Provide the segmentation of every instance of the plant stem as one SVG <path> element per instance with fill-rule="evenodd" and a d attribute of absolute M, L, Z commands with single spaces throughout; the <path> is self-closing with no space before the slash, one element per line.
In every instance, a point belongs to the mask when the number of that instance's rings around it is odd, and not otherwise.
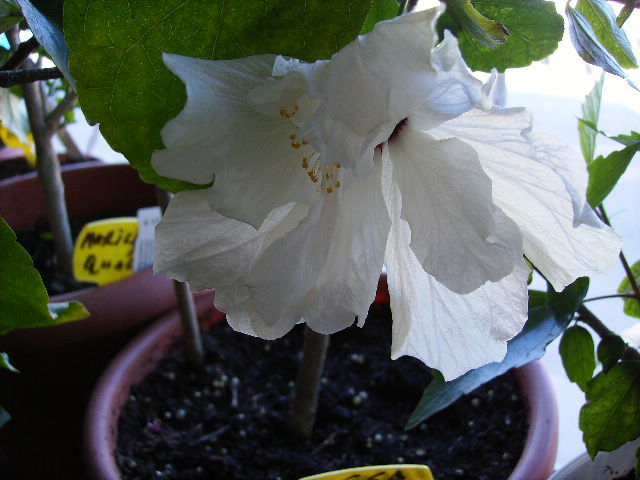
<path fill-rule="evenodd" d="M 54 246 L 57 270 L 59 274 L 68 279 L 73 278 L 72 256 L 73 245 L 60 166 L 52 141 L 53 133 L 47 129 L 45 108 L 39 85 L 35 83 L 27 83 L 22 86 L 31 129 L 34 139 L 36 155 L 36 165 L 38 176 L 43 187 Z"/>
<path fill-rule="evenodd" d="M 616 334 L 612 331 L 592 312 L 586 307 L 583 304 L 578 310 L 578 320 L 588 325 L 592 329 L 602 338 Z M 640 360 L 640 352 L 631 346 L 627 346 L 627 350 L 625 354 L 629 359 L 636 360 Z"/>
<path fill-rule="evenodd" d="M 640 289 L 636 280 L 623 252 L 620 251 L 619 257 L 631 286 L 634 296 L 640 306 Z M 610 222 L 603 205 L 599 205 L 598 209 L 602 219 L 608 226 L 612 226 Z"/>
<path fill-rule="evenodd" d="M 47 131 L 54 135 L 57 131 L 61 120 L 64 115 L 75 107 L 77 96 L 74 91 L 69 91 L 64 98 L 60 101 L 46 118 Z"/>
<path fill-rule="evenodd" d="M 634 7 L 630 5 L 625 5 L 616 19 L 616 22 L 617 26 L 621 28 L 628 19 L 633 12 L 634 11 Z"/>
<path fill-rule="evenodd" d="M 34 69 L 28 69 L 14 70 L 0 71 L 0 87 L 5 88 L 9 88 L 18 84 L 24 84 L 44 80 L 62 78 L 63 75 L 57 67 L 50 67 L 52 68 Z"/>
<path fill-rule="evenodd" d="M 174 286 L 184 333 L 187 356 L 193 365 L 198 367 L 202 365 L 204 360 L 204 352 L 193 297 L 187 282 L 180 282 L 174 279 Z M 167 207 L 171 198 L 171 193 L 156 187 L 156 195 L 163 214 Z"/>
<path fill-rule="evenodd" d="M 318 334 L 305 325 L 302 360 L 298 370 L 293 401 L 287 424 L 290 432 L 296 437 L 307 439 L 311 437 L 317 409 L 320 383 L 329 343 L 329 335 Z"/>
<path fill-rule="evenodd" d="M 636 298 L 635 295 L 631 294 L 613 294 L 609 295 L 606 295 L 593 297 L 583 300 L 583 303 L 599 300 L 615 298 L 632 298 L 630 299 Z"/>
<path fill-rule="evenodd" d="M 0 71 L 12 70 L 17 69 L 28 56 L 35 50 L 39 47 L 39 44 L 35 37 L 32 38 L 20 44 L 15 50 L 12 56 L 5 63 L 0 69 Z"/>

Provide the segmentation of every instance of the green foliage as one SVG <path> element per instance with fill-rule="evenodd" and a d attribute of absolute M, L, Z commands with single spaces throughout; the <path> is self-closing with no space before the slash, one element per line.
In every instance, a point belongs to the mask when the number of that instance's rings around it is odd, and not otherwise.
<path fill-rule="evenodd" d="M 597 134 L 597 123 L 598 123 L 604 78 L 604 73 L 595 84 L 593 88 L 586 97 L 582 105 L 582 121 L 578 125 L 581 149 L 587 165 L 593 161 Z M 596 127 L 596 130 L 583 122 L 589 122 Z"/>
<path fill-rule="evenodd" d="M 599 40 L 597 34 L 587 18 L 581 12 L 567 4 L 566 12 L 569 23 L 570 38 L 577 52 L 584 61 L 602 68 L 606 71 L 626 79 L 629 84 L 637 89 L 636 85 L 632 83 L 616 59 Z"/>
<path fill-rule="evenodd" d="M 576 384 L 584 391 L 588 382 L 592 378 L 596 365 L 594 350 L 594 341 L 589 331 L 582 327 L 577 325 L 569 328 L 564 332 L 559 346 L 559 350 L 565 370 L 569 379 Z"/>
<path fill-rule="evenodd" d="M 635 142 L 621 150 L 615 151 L 606 156 L 599 156 L 588 165 L 589 177 L 589 182 L 587 190 L 587 198 L 589 203 L 594 207 L 599 206 L 611 192 L 620 178 L 624 173 L 635 155 L 640 149 L 640 136 L 638 136 Z"/>
<path fill-rule="evenodd" d="M 451 14 L 464 31 L 466 35 L 480 44 L 492 49 L 506 42 L 509 36 L 508 29 L 499 21 L 489 19 L 476 10 L 469 0 L 449 0 L 447 4 Z"/>
<path fill-rule="evenodd" d="M 1 406 L 0 407 L 0 428 L 1 428 L 11 419 L 11 415 Z"/>
<path fill-rule="evenodd" d="M 492 363 L 471 371 L 449 382 L 445 382 L 441 376 L 436 376 L 425 390 L 418 404 L 412 413 L 405 428 L 409 430 L 457 400 L 457 399 L 512 368 L 521 366 L 541 357 L 544 353 L 547 345 L 564 331 L 569 321 L 569 317 L 561 317 L 554 315 L 553 311 L 545 306 L 530 311 L 528 320 L 522 332 L 508 343 L 508 351 L 504 360 L 499 363 Z"/>
<path fill-rule="evenodd" d="M 608 335 L 603 337 L 599 343 L 597 349 L 597 358 L 601 363 L 604 371 L 608 371 L 622 358 L 628 347 L 624 340 L 620 336 L 613 334 L 615 335 Z"/>
<path fill-rule="evenodd" d="M 547 306 L 548 300 L 547 292 L 531 289 L 528 290 L 529 298 L 528 307 L 530 311 L 536 308 Z"/>
<path fill-rule="evenodd" d="M 9 359 L 8 354 L 4 352 L 0 352 L 0 368 L 8 370 L 12 372 L 16 373 L 19 371 L 10 363 Z"/>
<path fill-rule="evenodd" d="M 52 304 L 51 311 L 48 304 L 49 298 L 39 274 L 32 264 L 32 260 L 22 246 L 17 243 L 15 234 L 4 220 L 0 216 L 0 263 L 3 267 L 0 271 L 0 334 L 4 334 L 14 329 L 53 325 L 86 317 L 88 313 L 83 306 L 75 302 L 60 304 Z"/>
<path fill-rule="evenodd" d="M 601 372 L 589 382 L 585 393 L 587 402 L 582 408 L 580 414 L 580 428 L 583 432 L 583 438 L 589 454 L 593 459 L 598 451 L 612 451 L 629 441 L 636 439 L 640 436 L 640 361 L 625 361 L 617 363 L 609 372 Z"/>
<path fill-rule="evenodd" d="M 75 82 L 69 71 L 69 51 L 59 23 L 59 12 L 62 7 L 62 0 L 53 0 L 45 2 L 44 1 L 16 0 L 20 6 L 23 14 L 33 34 L 71 85 L 75 88 Z M 54 15 L 53 19 L 47 15 Z"/>
<path fill-rule="evenodd" d="M 547 293 L 549 306 L 558 316 L 567 316 L 572 317 L 582 304 L 589 287 L 589 277 L 580 277 L 571 284 L 566 287 L 562 292 L 555 292 L 549 284 Z"/>
<path fill-rule="evenodd" d="M 0 34 L 5 32 L 15 25 L 22 19 L 22 15 L 18 6 L 14 0 L 0 0 Z"/>
<path fill-rule="evenodd" d="M 448 29 L 458 37 L 462 53 L 469 67 L 474 70 L 489 71 L 495 67 L 501 72 L 508 68 L 529 66 L 533 61 L 545 58 L 555 51 L 564 32 L 563 19 L 557 13 L 553 2 L 538 0 L 475 0 L 472 4 L 480 14 L 489 19 L 499 21 L 509 33 L 509 37 L 505 44 L 492 49 L 480 43 L 464 29 L 451 8 L 440 18 L 438 25 L 440 31 Z"/>
<path fill-rule="evenodd" d="M 622 68 L 637 68 L 637 63 L 631 45 L 624 31 L 616 24 L 616 17 L 611 7 L 606 0 L 577 0 L 576 9 L 583 14 L 590 24 L 598 40 L 617 61 Z"/>
<path fill-rule="evenodd" d="M 71 50 L 71 69 L 77 80 L 77 90 L 84 113 L 89 120 L 101 124 L 101 131 L 111 147 L 125 155 L 144 180 L 174 192 L 197 186 L 160 176 L 149 165 L 153 150 L 164 148 L 160 136 L 161 128 L 181 111 L 186 100 L 185 86 L 164 66 L 161 53 L 165 52 L 209 59 L 228 59 L 266 53 L 276 53 L 310 61 L 329 57 L 355 38 L 360 33 L 371 6 L 371 1 L 335 0 L 308 0 L 304 2 L 277 0 L 271 2 L 239 0 L 174 0 L 159 2 L 140 0 L 66 0 L 64 11 L 65 34 Z"/>
<path fill-rule="evenodd" d="M 378 21 L 394 18 L 398 12 L 398 3 L 394 0 L 372 0 L 371 7 L 361 30 L 361 34 L 365 34 L 371 31 Z"/>
<path fill-rule="evenodd" d="M 625 299 L 624 312 L 631 317 L 640 318 L 640 302 L 634 298 Z M 618 293 L 623 294 L 634 294 L 631 284 L 628 277 L 625 277 L 622 281 L 618 288 Z M 640 261 L 637 261 L 631 268 L 632 274 L 637 284 L 640 284 Z"/>

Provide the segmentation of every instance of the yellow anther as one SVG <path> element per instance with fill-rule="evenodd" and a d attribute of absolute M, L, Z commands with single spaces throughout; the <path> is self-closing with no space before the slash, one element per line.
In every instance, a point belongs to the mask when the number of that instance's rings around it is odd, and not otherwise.
<path fill-rule="evenodd" d="M 285 116 L 286 115 L 286 111 L 285 110 L 281 108 L 279 111 L 279 113 L 281 116 Z"/>
<path fill-rule="evenodd" d="M 308 164 L 308 159 L 307 157 L 303 157 L 302 167 L 305 169 L 307 169 L 309 165 Z"/>
<path fill-rule="evenodd" d="M 333 189 L 332 187 L 328 187 L 326 190 L 326 193 L 333 193 Z"/>
<path fill-rule="evenodd" d="M 294 107 L 294 110 L 298 111 L 296 110 L 298 110 L 298 106 L 296 104 Z"/>
<path fill-rule="evenodd" d="M 338 188 L 341 186 L 341 183 L 338 181 L 335 182 L 335 187 Z"/>
<path fill-rule="evenodd" d="M 302 145 L 308 145 L 309 143 L 308 141 L 304 140 L 302 140 Z"/>
<path fill-rule="evenodd" d="M 299 143 L 292 143 L 291 146 L 296 149 L 299 149 L 301 146 L 301 144 Z"/>
<path fill-rule="evenodd" d="M 339 163 L 337 163 L 335 164 L 336 168 L 341 168 L 341 164 Z"/>
<path fill-rule="evenodd" d="M 289 136 L 289 139 L 294 140 L 296 139 L 296 135 L 294 134 L 293 134 Z"/>

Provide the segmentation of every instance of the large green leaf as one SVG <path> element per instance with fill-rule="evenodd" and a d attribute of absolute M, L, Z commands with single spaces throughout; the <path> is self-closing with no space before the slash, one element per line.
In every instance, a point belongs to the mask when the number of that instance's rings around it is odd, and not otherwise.
<path fill-rule="evenodd" d="M 469 67 L 475 70 L 490 71 L 493 67 L 502 72 L 506 69 L 530 65 L 533 61 L 545 58 L 556 50 L 564 32 L 563 19 L 557 13 L 553 2 L 540 0 L 472 0 L 473 7 L 483 16 L 500 22 L 510 34 L 507 42 L 492 49 L 483 45 L 470 35 L 455 18 L 450 8 L 440 19 L 438 24 L 439 30 L 448 29 L 458 37 L 462 53 Z"/>
<path fill-rule="evenodd" d="M 588 385 L 586 392 L 587 403 L 581 408 L 579 424 L 588 453 L 593 459 L 598 451 L 612 451 L 629 441 L 636 439 L 640 436 L 640 361 L 625 361 L 617 364 L 609 371 L 598 374 Z"/>
<path fill-rule="evenodd" d="M 548 284 L 548 303 L 550 308 L 558 315 L 572 317 L 582 304 L 585 297 L 588 291 L 590 281 L 588 277 L 580 277 L 571 284 L 566 287 L 562 292 L 555 292 L 552 287 Z"/>
<path fill-rule="evenodd" d="M 518 367 L 542 357 L 548 344 L 564 331 L 569 321 L 569 317 L 557 317 L 550 308 L 542 307 L 531 311 L 527 322 L 522 332 L 508 343 L 508 351 L 504 360 L 499 363 L 492 363 L 471 371 L 449 382 L 445 382 L 441 376 L 436 376 L 425 390 L 418 404 L 412 413 L 405 428 L 410 430 L 431 416 L 454 402 L 463 395 L 469 393 L 481 385 L 517 366 Z"/>
<path fill-rule="evenodd" d="M 626 68 L 633 68 L 637 67 L 636 59 L 633 53 L 631 45 L 624 31 L 617 25 L 615 13 L 606 0 L 577 0 L 576 9 L 582 13 L 589 22 L 599 41 L 618 62 L 621 67 Z"/>
<path fill-rule="evenodd" d="M 594 349 L 594 341 L 589 331 L 582 327 L 577 325 L 569 328 L 564 332 L 559 346 L 559 350 L 565 370 L 569 379 L 576 384 L 584 391 L 595 370 L 596 364 Z"/>
<path fill-rule="evenodd" d="M 608 371 L 622 358 L 628 347 L 625 341 L 620 336 L 613 334 L 603 336 L 597 347 L 597 358 L 601 363 L 604 371 Z"/>
<path fill-rule="evenodd" d="M 624 312 L 631 317 L 640 318 L 640 300 L 633 298 L 625 299 Z M 628 277 L 625 277 L 618 287 L 618 293 L 625 294 L 634 294 L 631 284 Z M 636 284 L 640 284 L 640 261 L 637 261 L 631 268 L 632 274 L 636 280 Z"/>
<path fill-rule="evenodd" d="M 53 61 L 60 70 L 71 85 L 75 88 L 75 81 L 69 70 L 69 51 L 58 22 L 59 17 L 50 18 L 47 14 L 52 15 L 61 8 L 62 0 L 51 0 L 50 2 L 23 0 L 16 0 L 20 6 L 23 14 L 34 36 L 51 57 Z M 47 5 L 46 10 L 42 5 Z"/>
<path fill-rule="evenodd" d="M 149 163 L 154 150 L 164 148 L 159 133 L 166 122 L 178 114 L 186 101 L 185 87 L 163 64 L 162 51 L 207 59 L 228 59 L 266 53 L 276 53 L 310 61 L 327 58 L 358 36 L 370 10 L 371 0 L 308 0 L 304 1 L 276 0 L 268 2 L 253 0 L 174 0 L 158 1 L 136 0 L 66 0 L 64 11 L 65 34 L 71 50 L 71 69 L 77 81 L 77 90 L 84 113 L 91 122 L 100 123 L 102 133 L 113 149 L 124 154 L 145 180 L 174 192 L 196 186 L 157 175 Z"/>
<path fill-rule="evenodd" d="M 371 31 L 375 25 L 380 21 L 392 18 L 396 16 L 398 12 L 398 3 L 394 0 L 373 0 L 371 3 L 371 7 L 360 33 L 365 34 Z"/>
<path fill-rule="evenodd" d="M 587 190 L 587 198 L 589 203 L 594 207 L 599 206 L 611 192 L 620 178 L 624 173 L 635 155 L 640 149 L 640 139 L 635 143 L 621 150 L 613 152 L 606 156 L 599 156 L 589 164 L 588 168 L 589 174 L 589 182 Z"/>
<path fill-rule="evenodd" d="M 480 44 L 493 49 L 507 41 L 509 34 L 506 28 L 500 21 L 489 19 L 475 9 L 470 0 L 448 0 L 447 6 L 451 15 L 452 15 L 468 37 L 472 38 Z"/>
<path fill-rule="evenodd" d="M 596 33 L 586 17 L 579 11 L 567 4 L 566 9 L 567 18 L 569 22 L 569 30 L 571 40 L 577 52 L 584 61 L 602 68 L 609 73 L 617 75 L 625 79 L 634 88 L 639 89 L 628 77 L 616 59 L 599 40 Z"/>
<path fill-rule="evenodd" d="M 32 261 L 28 254 L 16 240 L 15 234 L 4 220 L 0 218 L 0 335 L 15 329 L 53 325 L 86 317 L 88 313 L 78 302 L 71 302 L 67 304 L 53 304 L 51 312 L 48 303 L 49 299 L 46 289 L 38 272 L 33 266 Z"/>
<path fill-rule="evenodd" d="M 604 72 L 595 84 L 590 93 L 586 96 L 582 106 L 582 118 L 578 125 L 580 140 L 580 144 L 583 156 L 587 164 L 593 162 L 597 133 L 597 125 L 599 117 L 600 108 L 604 78 Z M 583 122 L 588 122 L 596 128 L 595 129 Z"/>

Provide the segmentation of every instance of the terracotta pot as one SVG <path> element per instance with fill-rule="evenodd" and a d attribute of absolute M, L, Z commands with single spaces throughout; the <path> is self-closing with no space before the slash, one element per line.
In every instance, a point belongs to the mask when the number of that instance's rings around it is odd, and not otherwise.
<path fill-rule="evenodd" d="M 34 168 L 29 163 L 24 156 L 24 152 L 18 148 L 6 147 L 0 147 L 0 181 L 19 175 L 29 174 L 34 172 Z M 74 164 L 90 162 L 102 162 L 92 157 L 87 157 L 83 159 L 72 158 L 65 154 L 58 154 L 60 164 L 64 166 Z"/>
<path fill-rule="evenodd" d="M 117 440 L 117 428 L 119 415 L 128 398 L 131 387 L 140 383 L 157 365 L 172 344 L 181 334 L 178 313 L 172 312 L 162 317 L 135 338 L 111 363 L 100 379 L 92 395 L 85 420 L 84 436 L 85 459 L 89 476 L 93 480 L 121 480 L 114 453 Z M 539 362 L 533 362 L 514 371 L 520 386 L 530 405 L 530 424 L 523 453 L 508 480 L 546 480 L 553 470 L 557 450 L 558 428 L 557 406 L 549 378 Z M 389 300 L 386 291 L 386 278 L 382 276 L 374 306 Z M 223 321 L 224 315 L 212 309 L 210 318 L 214 322 Z M 202 299 L 197 301 L 199 313 L 206 310 L 207 302 Z"/>
<path fill-rule="evenodd" d="M 599 452 L 593 461 L 586 453 L 576 458 L 568 464 L 555 473 L 549 480 L 612 480 L 624 475 L 633 470 L 636 465 L 636 452 L 640 446 L 640 439 L 625 444 L 613 452 Z"/>
<path fill-rule="evenodd" d="M 131 330 L 175 305 L 175 295 L 172 281 L 163 276 L 154 276 L 150 268 L 123 280 L 101 287 L 93 287 L 51 297 L 51 302 L 62 302 L 74 299 L 83 303 L 91 313 L 90 318 L 57 326 L 16 330 L 0 338 L 0 350 L 14 354 L 63 349 L 67 351 L 71 345 L 77 346 L 112 337 L 121 337 Z M 141 181 L 136 171 L 127 164 L 108 165 L 94 162 L 71 165 L 62 169 L 69 214 L 71 218 L 88 218 L 110 212 L 131 210 L 156 205 L 155 188 Z M 0 181 L 0 214 L 15 231 L 26 230 L 47 216 L 42 188 L 35 172 Z"/>

